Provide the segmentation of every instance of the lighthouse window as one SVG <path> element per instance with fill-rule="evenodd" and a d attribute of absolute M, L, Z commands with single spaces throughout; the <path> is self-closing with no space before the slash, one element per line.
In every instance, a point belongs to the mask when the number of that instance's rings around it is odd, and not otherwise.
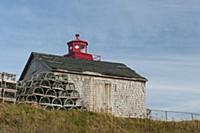
<path fill-rule="evenodd" d="M 86 53 L 86 49 L 85 46 L 80 46 L 80 52 L 85 53 Z"/>
<path fill-rule="evenodd" d="M 79 49 L 79 46 L 77 45 L 75 45 L 75 49 Z"/>

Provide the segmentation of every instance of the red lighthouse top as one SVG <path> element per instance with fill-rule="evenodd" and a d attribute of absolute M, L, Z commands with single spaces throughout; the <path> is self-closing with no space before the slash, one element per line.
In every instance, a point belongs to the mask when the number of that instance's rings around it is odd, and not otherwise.
<path fill-rule="evenodd" d="M 93 58 L 92 54 L 87 53 L 87 49 L 88 43 L 87 41 L 81 40 L 79 37 L 81 36 L 78 34 L 74 35 L 76 36 L 75 40 L 73 40 L 67 43 L 68 45 L 68 49 L 69 53 L 66 55 L 64 56 L 66 57 L 70 57 L 78 59 L 93 60 Z"/>

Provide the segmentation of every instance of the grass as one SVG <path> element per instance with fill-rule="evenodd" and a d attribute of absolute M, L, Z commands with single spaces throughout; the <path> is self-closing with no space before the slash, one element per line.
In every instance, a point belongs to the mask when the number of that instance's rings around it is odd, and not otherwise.
<path fill-rule="evenodd" d="M 169 122 L 155 121 L 144 119 L 130 119 L 114 117 L 108 114 L 88 112 L 72 111 L 50 111 L 28 105 L 22 104 L 18 105 L 10 104 L 0 104 L 0 133 L 200 133 L 200 121 L 191 121 L 173 122 Z"/>

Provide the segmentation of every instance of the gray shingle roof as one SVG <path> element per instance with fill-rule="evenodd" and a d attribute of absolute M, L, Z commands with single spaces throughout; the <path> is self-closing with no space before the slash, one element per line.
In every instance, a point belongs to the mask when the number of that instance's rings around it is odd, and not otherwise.
<path fill-rule="evenodd" d="M 103 61 L 91 61 L 79 59 L 70 58 L 61 56 L 46 54 L 36 53 L 32 53 L 31 56 L 35 57 L 33 58 L 38 58 L 39 60 L 43 62 L 49 67 L 52 69 L 59 69 L 71 71 L 80 72 L 92 72 L 102 74 L 102 75 L 115 76 L 129 78 L 133 78 L 138 80 L 147 81 L 147 79 L 143 77 L 136 73 L 136 72 L 125 65 L 120 63 L 107 62 Z"/>

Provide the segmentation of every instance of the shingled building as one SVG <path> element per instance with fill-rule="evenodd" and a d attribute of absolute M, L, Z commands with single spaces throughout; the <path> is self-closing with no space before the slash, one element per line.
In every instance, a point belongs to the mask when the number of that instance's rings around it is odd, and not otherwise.
<path fill-rule="evenodd" d="M 82 101 L 82 106 L 84 106 L 90 111 L 111 113 L 115 116 L 130 117 L 138 117 L 142 118 L 146 116 L 145 95 L 145 84 L 147 79 L 141 76 L 131 69 L 125 65 L 120 63 L 115 63 L 102 61 L 98 61 L 94 60 L 92 55 L 87 53 L 87 48 L 88 44 L 86 41 L 80 40 L 78 34 L 75 40 L 68 43 L 69 49 L 69 54 L 62 56 L 38 53 L 31 53 L 31 54 L 21 75 L 20 81 L 25 80 L 29 80 L 36 74 L 43 72 L 50 72 L 66 74 L 69 81 L 74 83 L 76 87 L 80 94 Z"/>

